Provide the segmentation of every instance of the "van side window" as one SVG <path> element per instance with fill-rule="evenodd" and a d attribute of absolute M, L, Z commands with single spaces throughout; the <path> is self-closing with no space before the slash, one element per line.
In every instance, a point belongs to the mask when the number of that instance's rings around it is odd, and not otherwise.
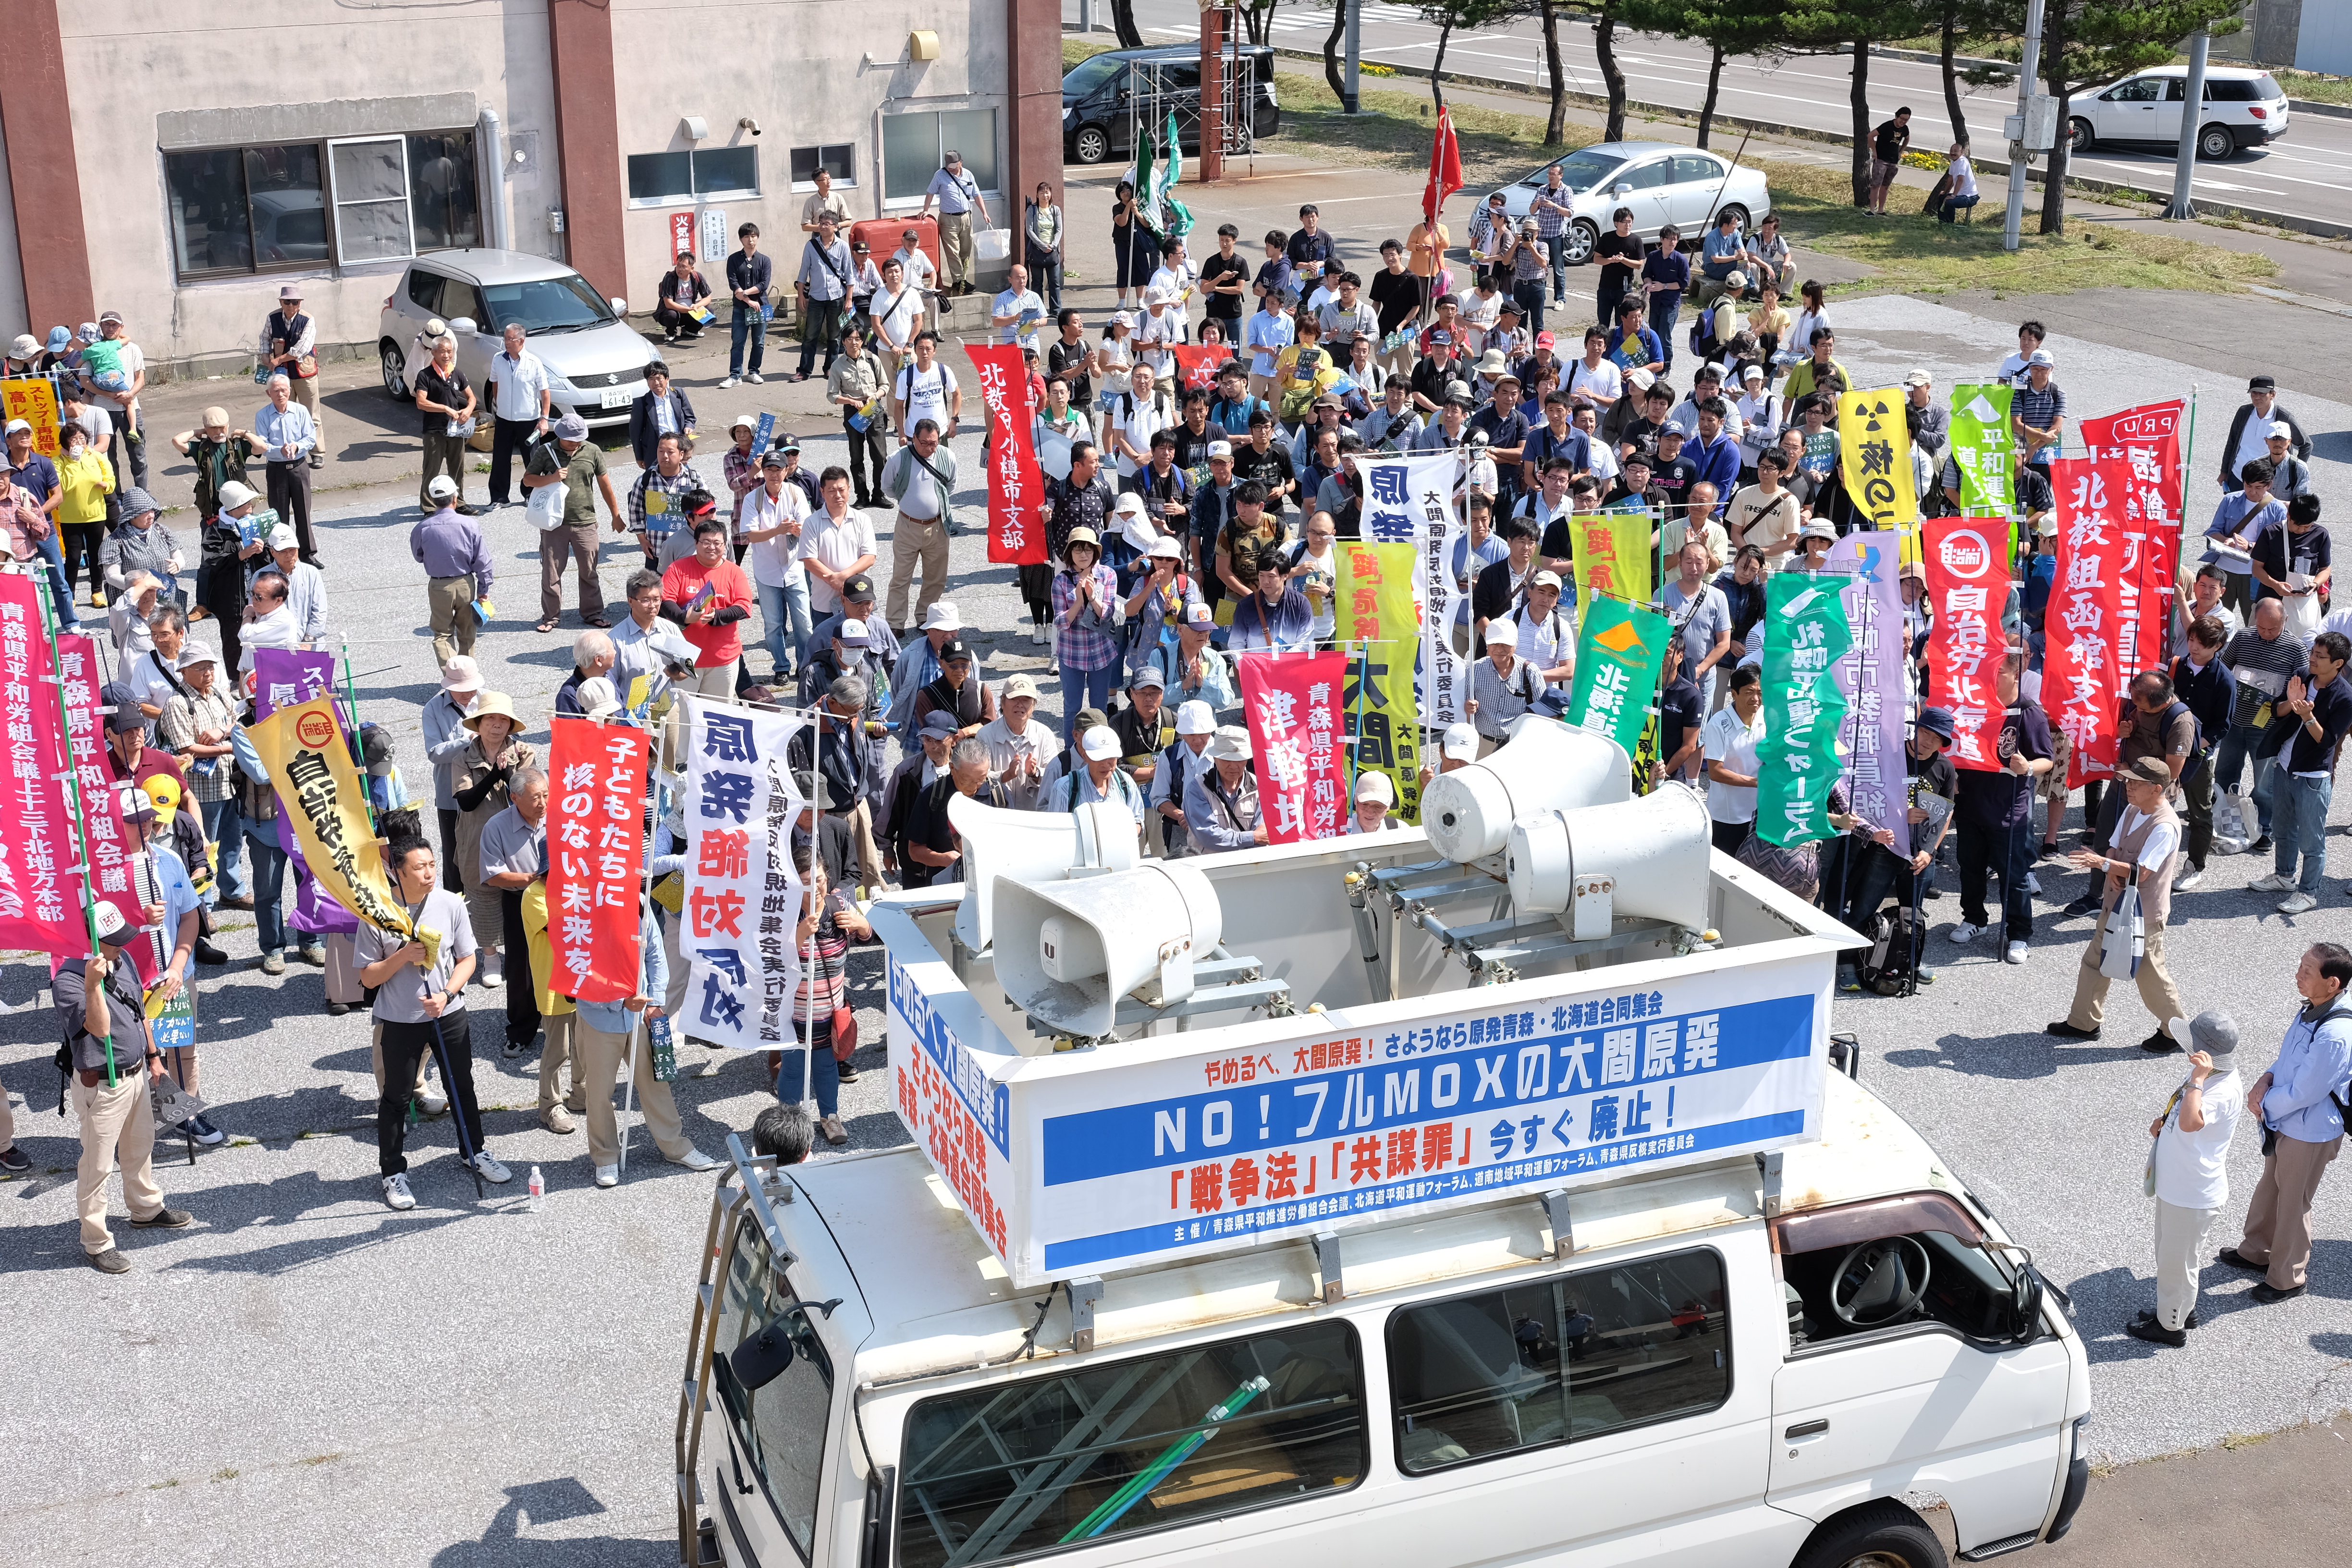
<path fill-rule="evenodd" d="M 1201 1521 L 1344 1489 L 1360 1479 L 1368 1461 L 1360 1354 L 1354 1330 L 1343 1322 L 1327 1322 L 927 1399 L 911 1409 L 901 1449 L 898 1562 L 906 1568 L 960 1568 Z"/>
<path fill-rule="evenodd" d="M 772 1267 L 768 1244 L 755 1223 L 746 1215 L 725 1286 L 723 1313 L 715 1340 L 712 1375 L 739 1449 L 753 1462 L 762 1490 L 781 1524 L 805 1561 L 813 1550 L 824 1445 L 832 1404 L 833 1371 L 829 1356 L 807 1313 L 793 1310 L 798 1300 L 782 1276 Z M 791 1338 L 794 1353 L 788 1368 L 755 1390 L 746 1391 L 734 1375 L 728 1352 L 773 1321 Z"/>
<path fill-rule="evenodd" d="M 2006 1346 L 2020 1327 L 2014 1275 L 1995 1262 L 1977 1221 L 1948 1194 L 1929 1191 L 1788 1215 L 1775 1222 L 1789 1304 L 1791 1352 L 1839 1344 L 1877 1331 L 1939 1324 L 1969 1339 Z"/>
<path fill-rule="evenodd" d="M 1726 1280 L 1720 1255 L 1704 1247 L 1400 1310 L 1389 1321 L 1387 1348 L 1393 1386 L 1398 1465 L 1411 1475 L 1712 1410 L 1728 1398 L 1731 1376 Z"/>

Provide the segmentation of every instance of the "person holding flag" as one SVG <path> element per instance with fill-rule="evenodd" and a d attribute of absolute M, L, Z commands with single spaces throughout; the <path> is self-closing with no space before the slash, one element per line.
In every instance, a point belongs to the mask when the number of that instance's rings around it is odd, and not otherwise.
<path fill-rule="evenodd" d="M 154 1123 L 147 1075 L 162 1062 L 149 1037 L 137 971 L 124 949 L 143 936 L 110 901 L 92 907 L 95 954 L 65 958 L 50 984 L 72 1063 L 71 1091 L 82 1144 L 77 1181 L 77 1204 L 83 1250 L 93 1267 L 112 1275 L 129 1271 L 131 1264 L 115 1248 L 107 1222 L 106 1180 L 119 1162 L 131 1225 L 137 1228 L 183 1228 L 193 1222 L 189 1212 L 169 1207 L 152 1173 Z"/>

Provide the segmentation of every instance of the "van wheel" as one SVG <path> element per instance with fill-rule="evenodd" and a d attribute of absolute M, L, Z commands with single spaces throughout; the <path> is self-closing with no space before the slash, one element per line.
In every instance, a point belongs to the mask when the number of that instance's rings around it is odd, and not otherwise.
<path fill-rule="evenodd" d="M 2202 128 L 2199 134 L 2197 151 L 2199 157 L 2210 161 L 2231 157 L 2238 148 L 2235 137 L 2227 126 L 2212 123 Z"/>
<path fill-rule="evenodd" d="M 380 354 L 382 383 L 388 396 L 396 402 L 406 403 L 413 401 L 413 395 L 404 380 L 404 357 L 396 344 L 389 338 L 380 344 Z"/>
<path fill-rule="evenodd" d="M 1109 149 L 1107 132 L 1100 127 L 1089 125 L 1080 128 L 1074 139 L 1073 150 L 1076 163 L 1090 165 L 1102 163 L 1108 156 Z"/>
<path fill-rule="evenodd" d="M 1792 1568 L 1948 1568 L 1940 1541 L 1912 1510 L 1889 1501 L 1862 1507 L 1822 1528 L 1800 1555 Z"/>

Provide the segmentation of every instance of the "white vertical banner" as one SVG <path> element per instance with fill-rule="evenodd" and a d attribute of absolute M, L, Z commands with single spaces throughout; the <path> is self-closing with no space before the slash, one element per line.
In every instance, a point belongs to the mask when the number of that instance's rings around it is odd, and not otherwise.
<path fill-rule="evenodd" d="M 1460 454 L 1447 451 L 1404 459 L 1412 514 L 1418 562 L 1416 579 L 1424 608 L 1423 626 L 1422 711 L 1425 726 L 1440 731 L 1465 720 L 1469 665 L 1454 647 L 1455 623 L 1467 611 L 1469 594 L 1456 584 L 1455 559 L 1457 552 L 1466 553 L 1466 538 L 1453 499 L 1460 469 Z"/>
<path fill-rule="evenodd" d="M 775 1049 L 794 1044 L 790 1011 L 801 973 L 794 936 L 803 902 L 803 887 L 792 858 L 793 831 L 806 801 L 787 761 L 791 741 L 805 721 L 797 715 L 765 712 L 687 695 L 688 761 L 685 818 L 688 838 L 680 951 L 690 965 L 683 1028 L 697 1037 L 734 1049 Z"/>

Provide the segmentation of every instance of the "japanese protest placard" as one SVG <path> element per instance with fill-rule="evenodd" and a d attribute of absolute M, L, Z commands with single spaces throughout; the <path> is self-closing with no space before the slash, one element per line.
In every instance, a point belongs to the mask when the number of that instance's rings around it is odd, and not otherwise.
<path fill-rule="evenodd" d="M 0 574 L 0 677 L 11 710 L 6 745 L 7 778 L 0 801 L 0 946 L 66 955 L 87 952 L 89 936 L 79 900 L 68 897 L 66 872 L 77 858 L 62 772 L 66 753 L 51 679 L 51 658 L 37 579 L 30 574 Z"/>
<path fill-rule="evenodd" d="M 2006 648 L 2000 620 L 2008 590 L 2008 572 L 2001 552 L 2007 519 L 1958 517 L 1929 519 L 1925 525 L 1925 568 L 1935 631 L 1928 644 L 1930 686 L 1935 700 L 1953 712 L 1956 729 L 1948 753 L 1957 768 L 1996 772 L 2003 765 L 1996 752 L 2006 712 L 1993 687 L 1996 668 Z"/>
<path fill-rule="evenodd" d="M 780 1048 L 796 1044 L 790 1010 L 802 971 L 793 939 L 803 904 L 803 886 L 792 859 L 792 831 L 806 804 L 806 792 L 789 766 L 789 748 L 805 721 L 796 717 L 756 711 L 689 696 L 687 702 L 688 749 L 686 824 L 689 842 L 679 947 L 691 964 L 685 1026 L 692 1034 L 732 1049 Z"/>
<path fill-rule="evenodd" d="M 1177 367 L 1177 397 L 1181 403 L 1184 391 L 1195 388 L 1214 391 L 1217 367 L 1232 357 L 1233 346 L 1226 344 L 1175 344 L 1169 347 Z"/>
<path fill-rule="evenodd" d="M 646 794 L 646 731 L 632 727 L 559 715 L 551 720 L 549 804 L 546 816 L 548 937 L 552 990 L 576 1001 L 612 1002 L 636 995 L 642 974 L 638 885 L 644 861 L 643 815 Z"/>
<path fill-rule="evenodd" d="M 1367 770 L 1387 773 L 1395 790 L 1393 816 L 1408 824 L 1419 820 L 1421 731 L 1415 695 L 1414 663 L 1419 643 L 1406 639 L 1378 642 L 1358 647 L 1348 655 L 1347 682 L 1342 693 L 1343 719 L 1358 776 Z"/>
<path fill-rule="evenodd" d="M 1917 494 L 1914 479 L 1904 389 L 1897 387 L 1841 393 L 1839 431 L 1843 461 L 1843 489 L 1849 501 L 1874 530 L 1894 530 L 1918 520 Z"/>
<path fill-rule="evenodd" d="M 255 721 L 267 720 L 278 708 L 292 706 L 333 692 L 336 655 L 322 651 L 259 647 L 253 649 Z"/>
<path fill-rule="evenodd" d="M 1336 637 L 1341 642 L 1416 641 L 1420 630 L 1412 590 L 1416 556 L 1412 542 L 1375 543 L 1339 541 L 1335 543 Z"/>
<path fill-rule="evenodd" d="M 1046 559 L 1046 541 L 1035 512 L 1044 487 L 1033 442 L 1034 412 L 1030 404 L 1022 351 L 1017 345 L 969 347 L 991 427 L 988 468 L 988 561 L 996 563 L 1037 564 Z"/>
<path fill-rule="evenodd" d="M 1654 702 L 1665 649 L 1675 629 L 1668 618 L 1646 606 L 1602 596 L 1588 602 L 1580 626 L 1575 673 L 1567 712 L 1570 722 L 1616 741 L 1631 755 L 1636 755 Z"/>
<path fill-rule="evenodd" d="M 1339 697 L 1348 677 L 1349 656 L 1343 652 L 1286 655 L 1251 650 L 1237 656 L 1237 684 L 1252 740 L 1262 815 L 1271 844 L 1338 836 L 1349 809 Z"/>
<path fill-rule="evenodd" d="M 1829 795 L 1842 774 L 1836 745 L 1848 706 L 1831 668 L 1853 646 L 1840 580 L 1828 574 L 1781 573 L 1767 581 L 1767 615 L 1772 626 L 1761 658 L 1766 734 L 1758 750 L 1759 765 L 1755 833 L 1768 842 L 1786 847 L 1830 837 Z"/>
<path fill-rule="evenodd" d="M 1012 1197 L 1010 1094 L 1006 1086 L 987 1077 L 981 1058 L 964 1041 L 981 1037 L 988 1026 L 973 997 L 956 984 L 946 965 L 934 962 L 903 963 L 899 952 L 887 951 L 888 1004 L 887 1026 L 893 1105 L 908 1131 L 1001 1258 L 1013 1257 L 1006 1210 Z"/>
<path fill-rule="evenodd" d="M 1570 523 L 1578 606 L 1591 606 L 1599 596 L 1610 596 L 1634 604 L 1650 604 L 1654 593 L 1651 543 L 1652 525 L 1646 513 L 1630 512 L 1572 517 Z"/>
<path fill-rule="evenodd" d="M 278 710 L 247 729 L 281 803 L 281 822 L 290 822 L 294 841 L 320 888 L 353 916 L 387 933 L 410 934 L 413 923 L 391 889 L 366 810 L 364 784 L 357 773 L 331 696 L 321 696 Z"/>
<path fill-rule="evenodd" d="M 2067 773 L 2070 787 L 2113 773 L 2120 738 L 2119 703 L 2130 672 L 2125 668 L 2131 629 L 2122 619 L 2122 584 L 2128 551 L 2120 513 L 2129 465 L 2121 457 L 2054 459 L 2051 471 L 2059 528 L 2055 576 L 2046 611 L 2043 699 L 2055 727 L 2066 735 L 2073 748 Z"/>
<path fill-rule="evenodd" d="M 2138 406 L 2113 416 L 2083 420 L 2082 434 L 2095 458 L 2122 459 L 2122 468 L 2109 466 L 2110 479 L 2123 487 L 2122 523 L 2134 553 L 2124 587 L 2126 616 L 2134 628 L 2127 662 L 2131 669 L 2155 668 L 2168 655 L 2174 584 L 2179 563 L 2185 489 L 2179 438 L 2185 404 L 2178 400 Z"/>
<path fill-rule="evenodd" d="M 63 457 L 60 437 L 61 412 L 55 381 L 47 376 L 14 376 L 0 379 L 0 424 L 23 419 L 32 426 L 32 451 L 56 461 Z"/>
<path fill-rule="evenodd" d="M 1906 644 L 1895 553 L 1883 536 L 1859 531 L 1837 542 L 1827 558 L 1832 571 L 1851 570 L 1842 593 L 1853 640 L 1848 651 L 1832 663 L 1832 675 L 1847 708 L 1839 734 L 1852 810 L 1874 826 L 1890 829 L 1894 835 L 1893 851 L 1902 858 L 1910 855 L 1905 746 L 1906 700 Z"/>
<path fill-rule="evenodd" d="M 133 930 L 145 924 L 142 903 L 134 878 L 133 857 L 105 743 L 104 666 L 95 642 L 84 634 L 59 631 L 54 639 L 55 661 L 63 696 L 67 738 L 79 788 L 87 863 L 100 899 L 115 905 Z M 128 948 L 145 984 L 152 984 L 160 970 L 147 942 L 134 942 Z M 68 868 L 66 882 L 68 901 L 80 909 L 90 901 L 82 876 Z"/>
<path fill-rule="evenodd" d="M 1955 384 L 1950 395 L 1950 444 L 1959 479 L 1960 507 L 1963 513 L 2008 515 L 2013 508 L 2013 440 L 2009 425 L 2012 389 L 2006 382 Z"/>
<path fill-rule="evenodd" d="M 1467 668 L 1452 637 L 1456 619 L 1466 615 L 1469 595 L 1457 582 L 1455 556 L 1467 542 L 1454 507 L 1453 492 L 1461 459 L 1453 452 L 1402 459 L 1365 461 L 1358 465 L 1367 477 L 1367 497 L 1361 525 L 1365 539 L 1388 542 L 1402 523 L 1416 551 L 1416 582 L 1423 608 L 1422 653 L 1424 721 L 1440 730 L 1464 720 L 1469 683 Z M 1400 470 L 1405 476 L 1402 486 L 1380 476 Z"/>

